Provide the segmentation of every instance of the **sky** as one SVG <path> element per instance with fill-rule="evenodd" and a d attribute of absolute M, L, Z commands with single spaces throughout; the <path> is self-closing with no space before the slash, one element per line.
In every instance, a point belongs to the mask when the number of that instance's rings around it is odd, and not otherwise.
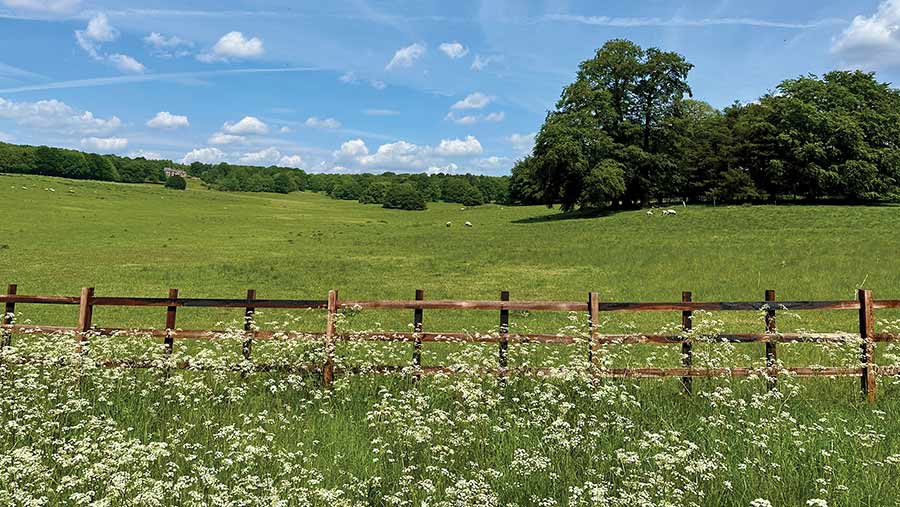
<path fill-rule="evenodd" d="M 782 79 L 843 68 L 876 71 L 880 80 L 892 82 L 900 75 L 900 0 L 874 1 L 769 0 L 641 1 L 417 0 L 413 1 L 339 0 L 307 2 L 283 0 L 207 1 L 0 0 L 0 141 L 175 160 L 289 166 L 313 172 L 437 172 L 503 175 L 531 148 L 535 134 L 565 85 L 574 79 L 578 65 L 611 38 L 627 38 L 643 46 L 679 52 L 695 65 L 688 79 L 695 97 L 720 108 L 737 101 L 749 102 L 774 89 Z"/>

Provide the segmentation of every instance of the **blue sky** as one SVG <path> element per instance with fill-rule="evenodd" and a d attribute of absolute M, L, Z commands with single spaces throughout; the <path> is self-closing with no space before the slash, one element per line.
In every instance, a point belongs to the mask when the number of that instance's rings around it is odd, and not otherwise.
<path fill-rule="evenodd" d="M 875 69 L 883 80 L 894 81 L 900 65 L 900 0 L 842 2 L 800 1 L 506 1 L 354 1 L 308 2 L 272 1 L 117 2 L 84 0 L 0 0 L 0 140 L 177 160 L 287 165 L 317 172 L 441 171 L 507 174 L 513 162 L 530 148 L 533 136 L 564 85 L 572 80 L 579 64 L 610 38 L 628 38 L 640 44 L 680 52 L 696 66 L 689 79 L 695 96 L 718 107 L 759 97 L 785 78 L 843 68 Z"/>

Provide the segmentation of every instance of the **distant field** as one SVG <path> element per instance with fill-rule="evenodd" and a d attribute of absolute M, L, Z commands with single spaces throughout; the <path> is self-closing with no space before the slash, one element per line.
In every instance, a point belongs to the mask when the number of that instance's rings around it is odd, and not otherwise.
<path fill-rule="evenodd" d="M 415 288 L 425 288 L 427 298 L 497 298 L 500 290 L 509 290 L 513 299 L 583 300 L 591 290 L 607 301 L 676 301 L 683 290 L 693 291 L 695 300 L 761 300 L 765 289 L 775 289 L 779 299 L 850 299 L 862 283 L 879 297 L 900 297 L 900 239 L 900 207 L 778 206 L 680 208 L 676 217 L 648 216 L 637 210 L 593 218 L 559 220 L 558 211 L 539 207 L 484 206 L 465 209 L 453 204 L 431 204 L 426 212 L 406 212 L 332 199 L 314 193 L 274 194 L 226 193 L 203 190 L 195 183 L 184 193 L 152 185 L 131 185 L 24 176 L 0 176 L 0 199 L 7 204 L 0 229 L 0 283 L 18 282 L 22 293 L 77 294 L 81 286 L 95 286 L 98 295 L 164 296 L 169 287 L 178 287 L 184 296 L 241 297 L 247 288 L 256 288 L 260 297 L 322 298 L 333 287 L 346 299 L 412 299 Z M 802 325 L 818 322 L 827 330 L 854 327 L 854 316 L 833 314 L 808 318 Z M 201 311 L 178 317 L 202 325 L 232 314 Z M 135 324 L 161 324 L 159 311 L 138 316 L 131 310 L 115 319 L 134 319 Z M 430 314 L 430 325 L 459 325 L 459 314 Z M 560 320 L 533 315 L 534 326 L 555 327 Z M 392 315 L 380 317 L 387 323 L 404 326 L 412 317 Z M 496 316 L 465 316 L 479 325 L 494 325 Z M 57 308 L 53 318 L 65 323 L 72 309 L 61 315 Z"/>
<path fill-rule="evenodd" d="M 324 390 L 316 376 L 263 373 L 139 371 L 93 367 L 90 358 L 134 355 L 161 361 L 160 340 L 93 338 L 85 364 L 74 352 L 72 336 L 18 336 L 2 352 L 0 410 L 0 504 L 204 505 L 583 506 L 749 506 L 896 505 L 900 494 L 900 380 L 881 377 L 877 406 L 860 401 L 858 379 L 780 379 L 776 391 L 767 391 L 763 379 L 695 379 L 695 397 L 683 396 L 679 380 L 608 380 L 576 375 L 558 379 L 438 377 L 412 383 L 408 377 L 339 376 L 335 390 Z M 682 290 L 693 290 L 695 300 L 761 300 L 765 289 L 776 289 L 779 299 L 850 299 L 861 284 L 882 298 L 900 298 L 900 207 L 770 206 L 677 208 L 678 216 L 664 217 L 633 211 L 570 220 L 547 208 L 432 204 L 426 212 L 390 211 L 304 192 L 287 195 L 211 192 L 192 184 L 185 193 L 148 185 L 127 185 L 23 176 L 0 176 L 0 199 L 5 204 L 0 229 L 0 284 L 18 282 L 21 294 L 77 294 L 82 286 L 95 286 L 97 295 L 163 296 L 174 286 L 185 296 L 241 297 L 252 287 L 260 297 L 324 298 L 333 287 L 346 299 L 411 298 L 418 287 L 430 298 L 496 298 L 504 288 L 516 299 L 584 300 L 590 290 L 615 301 L 678 301 Z M 779 345 L 779 358 L 785 365 L 856 365 L 858 346 Z M 496 365 L 497 345 L 425 345 L 423 364 Z M 762 345 L 695 344 L 697 366 L 761 366 Z M 339 362 L 409 364 L 411 345 L 350 342 L 338 347 Z M 511 345 L 510 365 L 584 365 L 584 351 L 571 347 Z M 614 364 L 670 366 L 680 363 L 676 346 L 609 346 L 604 352 Z M 276 341 L 254 344 L 253 360 L 322 364 L 320 344 Z M 240 336 L 200 343 L 176 342 L 175 355 L 232 365 L 240 361 Z M 779 329 L 856 330 L 856 311 L 793 315 L 778 313 Z M 426 330 L 495 330 L 497 313 L 425 312 Z M 680 314 L 604 315 L 604 330 L 638 329 L 650 333 L 680 323 Z M 163 309 L 96 309 L 94 323 L 163 327 Z M 363 312 L 340 323 L 345 328 L 407 330 L 412 312 Z M 323 330 L 322 312 L 293 315 L 260 311 L 261 327 Z M 179 309 L 179 328 L 237 324 L 242 312 Z M 698 315 L 694 326 L 762 331 L 761 314 Z M 20 321 L 74 325 L 76 308 L 19 305 Z M 551 332 L 571 324 L 566 315 L 511 313 L 512 326 Z M 898 345 L 879 345 L 878 364 L 900 365 Z M 9 364 L 35 351 L 58 359 L 46 364 Z M 878 320 L 898 319 L 897 313 L 877 311 Z"/>

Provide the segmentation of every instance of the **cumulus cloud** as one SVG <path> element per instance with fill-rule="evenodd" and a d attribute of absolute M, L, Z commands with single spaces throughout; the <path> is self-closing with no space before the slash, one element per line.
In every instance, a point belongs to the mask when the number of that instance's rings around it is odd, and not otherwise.
<path fill-rule="evenodd" d="M 443 156 L 471 156 L 483 153 L 482 145 L 475 137 L 470 135 L 463 139 L 442 140 L 439 144 L 436 150 L 436 154 Z"/>
<path fill-rule="evenodd" d="M 287 126 L 283 126 L 279 129 L 280 133 L 286 134 L 292 132 L 291 128 Z"/>
<path fill-rule="evenodd" d="M 43 12 L 53 14 L 63 14 L 75 11 L 81 5 L 81 0 L 2 0 L 1 4 L 14 9 L 30 10 L 38 12 Z"/>
<path fill-rule="evenodd" d="M 871 16 L 856 16 L 845 30 L 834 41 L 831 49 L 832 53 L 845 60 L 848 65 L 869 69 L 883 68 L 900 65 L 900 0 L 886 0 L 880 4 L 876 12 Z"/>
<path fill-rule="evenodd" d="M 119 31 L 109 24 L 106 14 L 98 13 L 89 20 L 87 27 L 83 30 L 76 30 L 75 34 L 76 40 L 80 47 L 92 58 L 99 61 L 106 61 L 113 64 L 119 70 L 126 73 L 142 73 L 146 70 L 145 66 L 133 57 L 121 53 L 105 54 L 101 52 L 102 44 L 116 40 L 119 36 Z"/>
<path fill-rule="evenodd" d="M 458 42 L 454 41 L 455 42 L 447 42 L 440 44 L 439 49 L 447 56 L 452 59 L 458 59 L 463 57 L 468 54 L 468 50 L 465 46 Z"/>
<path fill-rule="evenodd" d="M 139 150 L 132 151 L 127 154 L 128 157 L 135 158 L 143 158 L 149 160 L 159 160 L 164 159 L 160 153 L 151 151 L 146 151 L 142 149 L 137 149 Z"/>
<path fill-rule="evenodd" d="M 128 143 L 128 139 L 124 138 L 112 137 L 106 138 L 90 137 L 81 139 L 81 145 L 87 148 L 100 151 L 118 151 L 127 147 Z"/>
<path fill-rule="evenodd" d="M 302 156 L 296 155 L 284 155 L 278 160 L 278 165 L 284 167 L 301 168 L 303 164 Z"/>
<path fill-rule="evenodd" d="M 305 121 L 305 125 L 312 128 L 335 129 L 340 128 L 342 124 L 337 120 L 333 118 L 328 118 L 320 119 L 316 117 L 310 117 Z"/>
<path fill-rule="evenodd" d="M 412 66 L 416 60 L 425 55 L 426 47 L 420 43 L 415 43 L 405 47 L 398 49 L 391 60 L 384 69 L 391 70 L 398 68 L 408 68 Z"/>
<path fill-rule="evenodd" d="M 256 117 L 246 116 L 236 123 L 232 123 L 226 122 L 223 126 L 223 131 L 226 133 L 235 135 L 258 134 L 260 135 L 268 132 L 268 126 Z"/>
<path fill-rule="evenodd" d="M 247 139 L 243 136 L 228 134 L 221 132 L 217 132 L 212 134 L 208 140 L 208 144 L 219 145 L 225 145 L 245 142 Z"/>
<path fill-rule="evenodd" d="M 250 165 L 270 165 L 275 163 L 281 158 L 281 154 L 279 150 L 273 147 L 271 147 L 258 151 L 243 154 L 239 159 L 239 163 Z"/>
<path fill-rule="evenodd" d="M 514 133 L 507 138 L 507 139 L 512 145 L 514 149 L 521 153 L 530 153 L 534 145 L 536 135 L 536 131 L 531 133 L 523 134 Z"/>
<path fill-rule="evenodd" d="M 339 149 L 333 153 L 334 169 L 339 171 L 362 170 L 400 170 L 421 171 L 431 169 L 447 172 L 449 166 L 455 167 L 455 163 L 446 159 L 450 158 L 471 157 L 483 153 L 483 147 L 475 137 L 469 136 L 464 139 L 444 139 L 436 146 L 419 145 L 402 140 L 381 145 L 372 153 L 362 139 L 355 139 L 344 142 Z"/>
<path fill-rule="evenodd" d="M 459 170 L 459 166 L 454 163 L 449 163 L 442 166 L 438 166 L 434 165 L 429 167 L 425 172 L 430 175 L 441 174 L 455 174 Z"/>
<path fill-rule="evenodd" d="M 128 73 L 142 73 L 147 69 L 144 65 L 135 59 L 127 55 L 121 54 L 112 54 L 108 56 L 109 61 L 113 63 L 120 71 Z"/>
<path fill-rule="evenodd" d="M 241 32 L 233 31 L 222 36 L 219 40 L 209 51 L 198 56 L 199 60 L 207 63 L 221 61 L 226 61 L 230 59 L 248 59 L 261 56 L 264 52 L 264 48 L 262 40 L 256 37 L 246 38 Z"/>
<path fill-rule="evenodd" d="M 14 102 L 0 97 L 0 118 L 13 120 L 19 125 L 27 127 L 67 134 L 77 134 L 86 135 L 107 133 L 121 127 L 121 120 L 115 115 L 107 119 L 95 117 L 91 111 L 78 111 L 65 103 L 57 100 L 43 100 L 35 102 Z"/>
<path fill-rule="evenodd" d="M 190 124 L 187 116 L 179 115 L 174 115 L 167 111 L 160 111 L 153 118 L 147 121 L 146 125 L 151 128 L 162 129 L 173 129 L 183 127 L 188 127 Z"/>
<path fill-rule="evenodd" d="M 205 163 L 216 163 L 221 162 L 225 159 L 226 155 L 224 152 L 217 148 L 212 147 L 196 148 L 185 155 L 182 160 L 182 164 L 189 164 L 195 161 Z"/>
<path fill-rule="evenodd" d="M 4 132 L 0 131 L 0 142 L 12 142 L 13 138 L 13 136 Z"/>
<path fill-rule="evenodd" d="M 457 110 L 474 109 L 481 109 L 487 106 L 491 102 L 493 101 L 494 97 L 488 96 L 480 92 L 474 92 L 451 106 L 451 109 Z"/>
<path fill-rule="evenodd" d="M 153 54 L 159 57 L 166 58 L 187 56 L 191 52 L 186 49 L 194 45 L 191 42 L 180 38 L 174 35 L 167 37 L 157 32 L 152 32 L 143 39 L 146 45 L 150 47 Z"/>

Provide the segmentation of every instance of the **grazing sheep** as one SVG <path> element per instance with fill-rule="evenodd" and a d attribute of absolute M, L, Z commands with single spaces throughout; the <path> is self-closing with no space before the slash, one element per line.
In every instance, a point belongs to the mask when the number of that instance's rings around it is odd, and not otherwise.
<path fill-rule="evenodd" d="M 466 221 L 464 225 L 467 227 L 473 227 L 473 224 L 471 222 L 467 221 Z"/>
<path fill-rule="evenodd" d="M 647 212 L 646 210 L 646 215 L 649 216 L 653 216 L 654 214 L 652 210 L 648 210 Z"/>
<path fill-rule="evenodd" d="M 446 222 L 446 227 L 451 227 L 452 223 L 453 222 L 450 221 Z"/>
<path fill-rule="evenodd" d="M 663 215 L 675 215 L 677 214 L 675 210 L 671 209 L 668 209 L 663 211 Z"/>

